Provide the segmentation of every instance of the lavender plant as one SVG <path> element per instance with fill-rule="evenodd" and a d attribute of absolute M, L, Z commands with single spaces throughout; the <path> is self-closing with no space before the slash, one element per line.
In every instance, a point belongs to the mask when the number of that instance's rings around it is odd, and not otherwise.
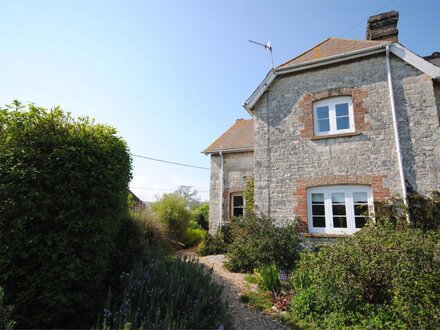
<path fill-rule="evenodd" d="M 223 288 L 213 282 L 211 272 L 204 271 L 202 267 L 193 260 L 168 260 L 161 258 L 144 263 L 140 263 L 135 266 L 130 273 L 123 273 L 120 278 L 123 283 L 122 294 L 118 297 L 109 296 L 98 328 L 109 329 L 117 328 L 138 329 L 194 329 L 208 329 L 231 328 L 231 323 L 227 305 L 221 297 Z"/>

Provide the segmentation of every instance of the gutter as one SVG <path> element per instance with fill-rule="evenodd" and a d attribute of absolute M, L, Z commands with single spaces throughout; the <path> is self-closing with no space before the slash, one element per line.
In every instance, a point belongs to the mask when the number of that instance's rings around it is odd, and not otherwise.
<path fill-rule="evenodd" d="M 402 193 L 405 205 L 407 207 L 407 193 L 404 174 L 403 165 L 399 135 L 397 117 L 395 105 L 395 101 L 392 81 L 390 59 L 389 54 L 390 50 L 388 44 L 386 47 L 386 60 L 387 74 L 391 107 L 393 122 L 395 140 L 398 162 L 399 170 L 399 174 L 401 183 Z"/>
<path fill-rule="evenodd" d="M 204 153 L 206 155 L 211 154 L 228 153 L 234 153 L 245 152 L 249 152 L 254 151 L 254 149 L 253 147 L 249 147 L 247 148 L 234 148 L 218 150 L 211 151 L 205 152 L 206 151 L 201 152 Z"/>

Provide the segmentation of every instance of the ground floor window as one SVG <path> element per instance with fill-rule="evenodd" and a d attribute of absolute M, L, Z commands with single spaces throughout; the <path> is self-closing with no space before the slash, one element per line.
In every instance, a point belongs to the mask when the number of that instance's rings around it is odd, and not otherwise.
<path fill-rule="evenodd" d="M 355 232 L 365 225 L 368 213 L 372 211 L 373 200 L 370 186 L 325 186 L 310 188 L 307 190 L 308 206 L 308 228 L 310 233 L 350 234 Z"/>
<path fill-rule="evenodd" d="M 231 217 L 242 216 L 244 213 L 245 200 L 242 192 L 238 192 L 236 193 L 232 193 L 231 196 Z"/>

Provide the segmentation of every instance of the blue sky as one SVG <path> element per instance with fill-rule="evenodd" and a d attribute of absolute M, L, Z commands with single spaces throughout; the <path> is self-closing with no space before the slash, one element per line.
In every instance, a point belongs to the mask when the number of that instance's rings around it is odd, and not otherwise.
<path fill-rule="evenodd" d="M 233 124 L 237 118 L 249 118 L 241 105 L 257 86 L 270 68 L 270 56 L 261 48 L 248 42 L 249 38 L 261 42 L 272 41 L 275 66 L 310 48 L 329 36 L 364 40 L 366 19 L 371 15 L 390 10 L 399 10 L 399 41 L 420 55 L 427 55 L 440 50 L 440 35 L 438 31 L 438 14 L 440 10 L 440 1 L 369 0 L 365 1 L 94 1 L 23 1 L 0 1 L 0 105 L 16 99 L 46 107 L 58 105 L 77 116 L 86 115 L 116 127 L 119 133 L 128 143 L 132 153 L 177 162 L 209 167 L 209 159 L 200 152 Z M 155 195 L 174 190 L 180 185 L 191 185 L 198 189 L 202 199 L 208 199 L 209 171 L 175 166 L 134 158 L 132 188 L 143 200 L 154 200 Z"/>

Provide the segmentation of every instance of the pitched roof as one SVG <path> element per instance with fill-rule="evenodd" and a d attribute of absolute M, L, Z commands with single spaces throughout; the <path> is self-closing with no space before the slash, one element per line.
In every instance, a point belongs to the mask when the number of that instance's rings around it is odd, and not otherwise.
<path fill-rule="evenodd" d="M 392 42 L 388 41 L 355 40 L 335 38 L 330 37 L 303 53 L 284 63 L 277 67 L 277 69 L 289 67 L 289 66 L 323 58 L 353 51 L 371 47 L 373 46 L 380 45 L 390 44 Z"/>
<path fill-rule="evenodd" d="M 254 121 L 251 119 L 247 120 L 243 119 L 237 119 L 235 123 L 224 133 L 217 139 L 208 147 L 202 152 L 206 154 L 217 153 L 220 151 L 227 152 L 252 151 L 254 144 L 254 133 L 253 129 Z"/>
<path fill-rule="evenodd" d="M 411 51 L 398 43 L 386 41 L 362 41 L 332 38 L 328 38 L 308 51 L 300 55 L 270 71 L 252 94 L 243 105 L 246 110 L 252 115 L 254 106 L 276 78 L 281 75 L 302 71 L 317 67 L 341 62 L 358 58 L 386 52 L 387 49 L 396 56 L 424 73 L 428 74 L 431 78 L 440 80 L 440 68 L 435 61 L 430 62 Z"/>

